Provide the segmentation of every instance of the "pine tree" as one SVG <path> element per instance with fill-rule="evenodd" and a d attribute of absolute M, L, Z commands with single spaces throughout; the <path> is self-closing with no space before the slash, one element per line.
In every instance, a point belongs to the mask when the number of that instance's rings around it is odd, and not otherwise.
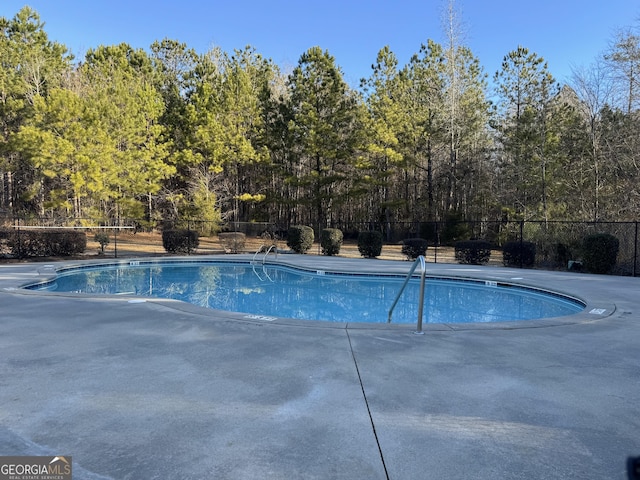
<path fill-rule="evenodd" d="M 289 77 L 291 121 L 289 127 L 296 146 L 297 170 L 288 172 L 287 182 L 300 188 L 303 193 L 299 200 L 312 208 L 313 214 L 305 218 L 322 228 L 338 219 L 333 211 L 347 196 L 356 155 L 362 144 L 358 99 L 343 80 L 341 70 L 336 66 L 334 57 L 317 47 L 312 47 L 301 56 L 297 66 Z"/>
<path fill-rule="evenodd" d="M 399 88 L 399 75 L 397 58 L 387 45 L 379 52 L 370 78 L 362 80 L 361 84 L 365 93 L 369 119 L 367 133 L 368 142 L 366 160 L 358 166 L 364 171 L 363 183 L 368 192 L 367 208 L 368 212 L 367 220 L 383 220 L 388 223 L 392 220 L 392 211 L 402 203 L 392 185 L 401 177 L 404 164 L 398 137 L 402 130 L 403 112 L 398 98 Z"/>
<path fill-rule="evenodd" d="M 548 218 L 548 146 L 550 102 L 559 93 L 559 87 L 548 70 L 547 65 L 543 58 L 523 47 L 519 47 L 504 57 L 501 70 L 496 73 L 494 79 L 500 99 L 497 119 L 494 125 L 499 133 L 504 153 L 502 171 L 504 176 L 503 191 L 512 194 L 504 199 L 517 212 L 525 217 L 537 217 Z"/>

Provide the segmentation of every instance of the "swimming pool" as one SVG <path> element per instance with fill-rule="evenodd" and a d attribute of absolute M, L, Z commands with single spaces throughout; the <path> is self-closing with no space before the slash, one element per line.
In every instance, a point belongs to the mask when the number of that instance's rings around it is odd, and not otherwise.
<path fill-rule="evenodd" d="M 249 262 L 153 262 L 135 261 L 127 264 L 76 267 L 59 271 L 57 276 L 49 281 L 26 287 L 33 290 L 95 294 L 126 295 L 175 299 L 208 308 L 278 318 L 348 322 L 386 323 L 389 310 L 405 279 L 403 275 L 385 275 L 343 274 L 324 271 L 311 271 L 273 264 L 253 264 Z M 566 316 L 583 311 L 584 304 L 571 298 L 530 288 L 487 281 L 437 278 L 428 278 L 425 294 L 423 323 L 475 323 L 517 321 Z M 419 278 L 410 280 L 394 311 L 392 323 L 415 323 L 418 312 Z"/>

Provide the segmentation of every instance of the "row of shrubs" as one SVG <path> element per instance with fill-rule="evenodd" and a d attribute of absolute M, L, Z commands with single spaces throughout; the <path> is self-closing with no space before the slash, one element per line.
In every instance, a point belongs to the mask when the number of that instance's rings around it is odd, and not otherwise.
<path fill-rule="evenodd" d="M 16 258 L 43 257 L 65 257 L 79 255 L 85 252 L 87 244 L 87 237 L 85 232 L 69 229 L 16 230 L 3 228 L 0 232 L 0 254 L 6 254 Z M 197 232 L 190 230 L 164 230 L 162 234 L 163 248 L 170 253 L 192 253 L 199 245 L 199 240 Z M 95 234 L 94 241 L 100 244 L 103 253 L 105 246 L 109 244 L 109 237 L 106 233 L 100 232 Z"/>
<path fill-rule="evenodd" d="M 85 253 L 87 242 L 86 234 L 80 231 L 63 229 L 41 230 L 26 230 L 0 229 L 0 253 L 7 253 L 17 258 L 38 257 L 71 256 Z M 608 273 L 615 266 L 619 249 L 619 241 L 614 235 L 599 233 L 584 237 L 581 250 L 582 254 L 580 265 L 591 273 Z M 491 244 L 483 240 L 468 240 L 455 243 L 455 259 L 462 264 L 482 265 L 488 263 L 491 255 Z M 192 253 L 199 245 L 199 238 L 196 231 L 183 229 L 167 229 L 162 232 L 163 248 L 170 253 Z M 523 241 L 514 241 L 503 244 L 503 262 L 504 266 L 531 267 L 535 264 L 536 247 L 533 242 Z M 310 250 L 315 240 L 313 228 L 307 226 L 291 226 L 287 233 L 287 246 L 296 253 L 303 254 Z M 383 235 L 377 231 L 363 231 L 358 234 L 358 251 L 364 258 L 375 258 L 381 255 L 383 244 Z M 320 244 L 323 255 L 333 256 L 339 254 L 343 241 L 343 233 L 339 229 L 327 228 L 320 232 Z M 428 241 L 421 238 L 410 238 L 403 241 L 402 252 L 411 261 L 427 253 Z M 218 235 L 227 253 L 237 253 L 244 250 L 245 234 L 230 232 Z M 108 236 L 98 233 L 95 238 L 103 250 L 108 241 Z"/>
<path fill-rule="evenodd" d="M 0 252 L 4 254 L 8 254 L 16 258 L 41 257 L 70 256 L 81 254 L 86 250 L 87 242 L 86 234 L 80 231 L 65 229 L 37 230 L 28 230 L 0 229 Z"/>
<path fill-rule="evenodd" d="M 599 233 L 586 236 L 582 243 L 582 259 L 576 264 L 584 266 L 587 271 L 594 273 L 608 273 L 615 266 L 619 249 L 619 241 L 615 236 L 604 233 Z M 480 265 L 488 263 L 491 253 L 491 244 L 483 240 L 468 240 L 456 242 L 455 247 L 455 258 L 459 263 Z M 512 241 L 504 244 L 502 249 L 504 266 L 531 267 L 535 264 L 536 246 L 533 242 L 525 241 Z M 288 232 L 287 244 L 295 253 L 305 253 L 313 246 L 314 236 L 313 228 L 306 226 L 295 226 L 290 228 Z M 363 231 L 358 234 L 358 250 L 363 257 L 370 258 L 378 257 L 381 253 L 383 244 L 383 237 L 381 233 L 376 231 Z M 320 243 L 323 255 L 338 255 L 342 244 L 343 236 L 341 230 L 328 228 L 321 231 Z M 421 238 L 410 238 L 404 240 L 402 246 L 402 252 L 408 259 L 413 260 L 426 253 L 428 246 L 428 241 Z"/>
<path fill-rule="evenodd" d="M 586 236 L 583 241 L 581 265 L 588 271 L 594 273 L 608 273 L 616 263 L 619 246 L 619 240 L 612 235 L 600 233 Z M 456 241 L 455 248 L 455 259 L 462 264 L 482 265 L 488 263 L 491 255 L 491 244 L 483 240 Z M 536 246 L 533 242 L 523 241 L 512 241 L 504 244 L 502 250 L 504 266 L 523 267 L 531 267 L 535 264 Z M 163 232 L 163 246 L 169 253 L 188 253 L 198 246 L 198 237 L 193 231 L 183 230 L 170 230 Z M 287 246 L 296 253 L 304 254 L 310 250 L 315 240 L 314 230 L 308 226 L 299 225 L 290 227 L 287 233 Z M 358 251 L 364 258 L 375 258 L 381 255 L 383 244 L 383 234 L 377 231 L 363 231 L 358 234 Z M 327 228 L 320 232 L 320 244 L 323 255 L 331 256 L 339 254 L 343 241 L 343 233 L 339 229 Z M 411 260 L 427 253 L 428 241 L 421 238 L 404 239 L 401 253 Z M 244 249 L 245 236 L 241 233 L 232 232 L 219 235 L 227 253 L 236 253 Z"/>
<path fill-rule="evenodd" d="M 576 270 L 584 269 L 592 273 L 604 274 L 610 272 L 616 263 L 619 250 L 619 241 L 614 235 L 603 233 L 598 233 L 585 236 L 582 241 L 580 261 L 576 261 L 572 264 L 577 266 Z M 531 267 L 535 264 L 536 246 L 533 242 L 523 241 L 513 241 L 503 244 L 503 262 L 504 266 L 525 267 Z M 491 250 L 491 243 L 481 240 L 458 241 L 455 245 L 455 258 L 459 263 L 480 265 L 485 264 L 489 261 Z"/>

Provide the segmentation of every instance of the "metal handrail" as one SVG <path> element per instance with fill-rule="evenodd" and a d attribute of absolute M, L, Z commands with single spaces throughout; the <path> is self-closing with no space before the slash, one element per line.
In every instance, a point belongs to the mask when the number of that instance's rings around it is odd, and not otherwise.
<path fill-rule="evenodd" d="M 274 244 L 272 244 L 267 250 L 264 255 L 262 261 L 263 265 L 264 265 L 266 258 L 271 251 L 273 248 L 276 259 L 278 254 L 277 250 L 277 246 Z"/>
<path fill-rule="evenodd" d="M 263 250 L 264 246 L 265 245 L 261 245 L 254 254 L 253 258 L 251 263 L 255 263 L 255 260 L 258 254 Z"/>
<path fill-rule="evenodd" d="M 266 279 L 273 283 L 275 283 L 273 279 L 270 276 L 266 269 L 266 267 L 263 263 L 262 268 L 263 272 L 261 272 L 265 275 Z M 260 281 L 263 282 L 266 280 L 261 277 L 261 275 L 256 271 L 255 267 L 255 263 L 253 263 L 252 266 L 253 271 Z"/>
<path fill-rule="evenodd" d="M 275 256 L 277 257 L 277 248 L 275 244 L 273 244 L 269 246 L 269 247 L 266 251 L 264 257 L 263 255 L 262 264 L 266 263 L 265 262 L 265 260 L 268 254 L 274 249 Z M 254 254 L 252 261 L 252 263 L 255 263 L 257 255 L 262 252 L 263 252 L 263 249 L 267 246 L 263 243 L 257 250 Z"/>
<path fill-rule="evenodd" d="M 425 334 L 422 330 L 422 322 L 424 298 L 424 292 L 426 269 L 426 262 L 424 256 L 420 255 L 415 261 L 407 275 L 404 282 L 391 307 L 388 314 L 388 319 L 387 323 L 391 323 L 392 315 L 394 309 L 399 300 L 400 297 L 416 269 L 419 263 L 421 266 L 421 275 L 419 299 L 417 325 L 417 330 L 413 333 L 418 334 Z"/>

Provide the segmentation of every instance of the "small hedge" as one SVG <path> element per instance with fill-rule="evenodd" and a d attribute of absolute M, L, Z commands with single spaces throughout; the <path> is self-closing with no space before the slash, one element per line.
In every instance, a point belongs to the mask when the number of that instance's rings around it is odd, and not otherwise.
<path fill-rule="evenodd" d="M 557 243 L 555 250 L 555 260 L 558 265 L 568 267 L 570 261 L 574 259 L 572 251 L 570 247 L 564 243 Z"/>
<path fill-rule="evenodd" d="M 361 255 L 366 258 L 373 258 L 378 257 L 381 253 L 383 242 L 383 236 L 381 232 L 377 231 L 364 231 L 359 233 L 358 238 L 358 249 Z"/>
<path fill-rule="evenodd" d="M 188 254 L 193 252 L 199 245 L 199 236 L 197 231 L 184 229 L 169 229 L 167 230 L 163 230 L 162 235 L 163 246 L 166 252 L 171 253 L 184 253 Z"/>
<path fill-rule="evenodd" d="M 411 238 L 403 240 L 401 253 L 406 256 L 408 260 L 415 260 L 421 255 L 425 257 L 428 246 L 428 241 L 424 239 L 420 238 Z"/>
<path fill-rule="evenodd" d="M 100 252 L 104 254 L 105 248 L 110 242 L 110 239 L 108 233 L 104 232 L 97 232 L 94 236 L 94 241 L 100 244 Z"/>
<path fill-rule="evenodd" d="M 616 263 L 619 249 L 619 241 L 615 236 L 604 233 L 599 233 L 586 236 L 583 238 L 582 247 L 582 262 L 587 271 L 592 273 L 603 274 L 609 273 Z"/>
<path fill-rule="evenodd" d="M 14 229 L 8 228 L 0 227 L 0 255 L 11 255 L 11 248 L 9 244 L 11 238 L 15 231 Z"/>
<path fill-rule="evenodd" d="M 469 240 L 465 241 L 460 241 L 455 243 L 455 257 L 458 262 L 462 264 L 482 265 L 488 263 L 491 252 L 491 246 L 489 242 L 482 240 Z"/>
<path fill-rule="evenodd" d="M 86 233 L 80 231 L 68 229 L 53 229 L 51 230 L 17 230 L 7 233 L 6 244 L 9 249 L 11 255 L 19 258 L 36 257 L 62 257 L 80 254 L 85 252 L 87 243 Z"/>
<path fill-rule="evenodd" d="M 503 247 L 503 263 L 505 266 L 526 267 L 531 267 L 535 264 L 536 247 L 535 243 L 527 241 L 512 241 L 510 242 L 506 242 Z"/>
<path fill-rule="evenodd" d="M 302 225 L 295 225 L 297 226 L 292 226 L 288 229 L 287 240 L 287 246 L 297 253 L 304 254 L 312 247 L 314 240 L 314 232 L 311 227 Z"/>
<path fill-rule="evenodd" d="M 227 253 L 232 253 L 234 254 L 242 252 L 245 250 L 246 238 L 246 234 L 239 232 L 225 232 L 218 234 L 218 238 L 226 254 Z"/>
<path fill-rule="evenodd" d="M 332 228 L 326 228 L 321 231 L 320 240 L 323 255 L 331 256 L 339 254 L 343 241 L 343 234 L 341 230 Z"/>

